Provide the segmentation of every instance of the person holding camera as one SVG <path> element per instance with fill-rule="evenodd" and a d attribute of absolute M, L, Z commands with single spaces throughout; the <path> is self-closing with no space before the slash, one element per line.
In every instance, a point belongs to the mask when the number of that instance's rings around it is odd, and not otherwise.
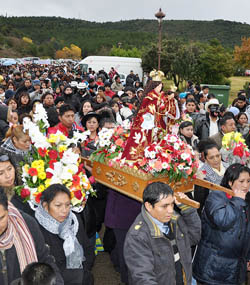
<path fill-rule="evenodd" d="M 205 108 L 206 114 L 204 115 L 200 115 L 200 117 L 196 119 L 194 134 L 200 139 L 198 140 L 203 140 L 216 134 L 219 132 L 219 111 L 220 113 L 219 106 L 219 101 L 216 99 L 211 99 L 206 103 Z"/>

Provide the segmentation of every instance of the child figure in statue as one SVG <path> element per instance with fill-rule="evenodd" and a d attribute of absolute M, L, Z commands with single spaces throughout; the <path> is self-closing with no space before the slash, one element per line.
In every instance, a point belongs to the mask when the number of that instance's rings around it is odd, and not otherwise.
<path fill-rule="evenodd" d="M 180 112 L 177 101 L 174 97 L 174 93 L 167 95 L 162 91 L 163 84 L 161 79 L 165 76 L 163 72 L 154 70 L 150 74 L 151 79 L 145 89 L 141 104 L 135 117 L 132 124 L 130 136 L 127 141 L 122 157 L 128 160 L 138 160 L 143 159 L 144 153 L 144 149 L 153 142 L 157 142 L 160 140 L 159 135 L 162 131 L 166 133 L 180 116 Z"/>

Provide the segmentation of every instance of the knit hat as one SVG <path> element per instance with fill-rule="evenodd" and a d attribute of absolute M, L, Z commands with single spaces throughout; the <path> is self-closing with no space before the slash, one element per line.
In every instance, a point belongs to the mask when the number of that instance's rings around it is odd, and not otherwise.
<path fill-rule="evenodd" d="M 55 106 L 56 105 L 60 102 L 64 102 L 64 101 L 63 97 L 60 96 L 56 98 L 54 102 Z"/>
<path fill-rule="evenodd" d="M 187 93 L 184 92 L 179 94 L 179 98 L 182 99 L 186 98 L 187 94 Z"/>
<path fill-rule="evenodd" d="M 33 86 L 38 85 L 40 85 L 40 80 L 36 79 L 37 80 L 33 80 Z"/>
<path fill-rule="evenodd" d="M 5 99 L 8 99 L 14 96 L 15 92 L 12 90 L 9 89 L 5 91 Z"/>

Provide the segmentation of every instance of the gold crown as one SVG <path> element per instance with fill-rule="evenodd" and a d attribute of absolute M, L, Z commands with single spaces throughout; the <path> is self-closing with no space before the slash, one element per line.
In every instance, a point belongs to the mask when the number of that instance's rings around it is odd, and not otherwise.
<path fill-rule="evenodd" d="M 162 71 L 158 70 L 158 71 L 154 69 L 154 70 L 150 72 L 149 76 L 151 77 L 153 81 L 162 81 L 162 80 L 164 77 L 164 73 Z"/>

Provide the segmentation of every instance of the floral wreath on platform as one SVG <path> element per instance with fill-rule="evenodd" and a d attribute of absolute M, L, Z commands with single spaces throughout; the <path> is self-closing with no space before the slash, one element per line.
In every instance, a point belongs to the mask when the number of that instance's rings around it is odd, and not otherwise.
<path fill-rule="evenodd" d="M 81 133 L 74 131 L 73 138 L 69 139 L 64 134 L 59 131 L 55 134 L 51 134 L 48 138 L 45 135 L 46 129 L 49 125 L 47 120 L 47 116 L 46 112 L 41 104 L 36 106 L 36 110 L 33 123 L 29 118 L 25 118 L 23 124 L 25 132 L 27 129 L 32 143 L 32 150 L 27 156 L 21 164 L 21 174 L 23 185 L 17 186 L 15 188 L 16 193 L 24 199 L 24 201 L 29 203 L 32 209 L 36 208 L 40 202 L 41 195 L 44 190 L 51 185 L 58 183 L 63 184 L 70 190 L 71 196 L 71 204 L 74 210 L 79 212 L 83 209 L 82 205 L 87 199 L 89 195 L 95 196 L 95 192 L 92 187 L 81 162 L 80 156 L 74 152 L 70 145 L 77 145 L 77 142 L 85 142 L 90 133 L 89 131 Z"/>

